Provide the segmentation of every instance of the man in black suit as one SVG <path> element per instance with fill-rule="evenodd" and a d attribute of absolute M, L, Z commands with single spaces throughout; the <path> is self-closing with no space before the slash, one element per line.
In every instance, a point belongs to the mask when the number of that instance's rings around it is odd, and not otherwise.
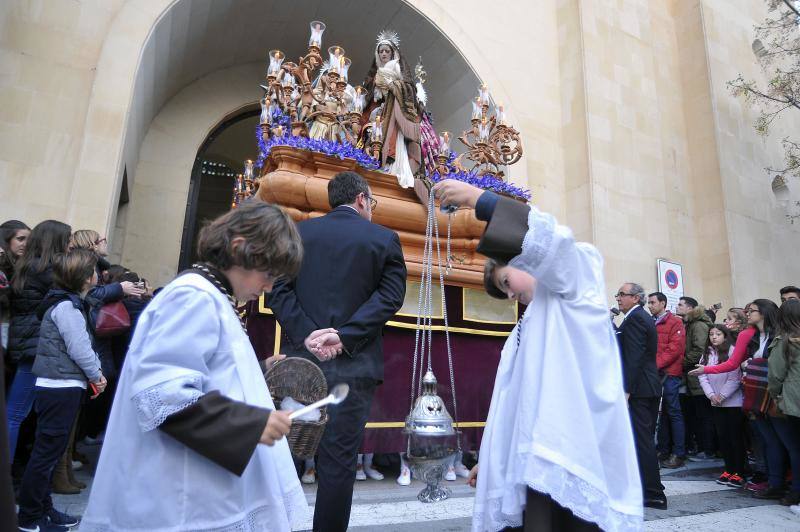
<path fill-rule="evenodd" d="M 644 289 L 636 283 L 624 283 L 615 296 L 619 308 L 624 314 L 623 320 L 617 329 L 617 335 L 621 350 L 624 379 L 624 387 L 628 401 L 643 491 L 644 506 L 660 509 L 667 509 L 667 502 L 661 482 L 657 454 L 654 442 L 655 427 L 661 391 L 661 384 L 658 374 L 656 360 L 658 341 L 657 331 L 653 319 L 643 308 L 646 298 Z"/>
<path fill-rule="evenodd" d="M 314 518 L 314 532 L 346 531 L 349 521 L 357 458 L 376 385 L 383 381 L 382 328 L 403 304 L 406 282 L 406 268 L 398 234 L 370 221 L 376 205 L 367 182 L 356 172 L 341 172 L 330 181 L 328 187 L 329 202 L 333 210 L 324 216 L 300 222 L 298 227 L 304 246 L 304 255 L 300 272 L 293 281 L 276 282 L 267 300 L 282 328 L 282 351 L 291 356 L 302 356 L 318 363 L 324 372 L 329 388 L 344 381 L 350 385 L 350 394 L 342 404 L 328 410 L 329 419 L 319 447 L 316 466 L 319 479 Z"/>

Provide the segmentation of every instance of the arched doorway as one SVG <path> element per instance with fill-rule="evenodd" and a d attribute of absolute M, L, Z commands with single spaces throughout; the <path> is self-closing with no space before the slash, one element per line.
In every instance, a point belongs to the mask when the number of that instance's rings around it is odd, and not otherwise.
<path fill-rule="evenodd" d="M 249 109 L 238 113 L 218 124 L 208 136 L 198 151 L 192 170 L 189 186 L 189 192 L 183 229 L 179 265 L 179 269 L 187 269 L 196 258 L 197 237 L 205 221 L 213 219 L 229 210 L 231 205 L 233 185 L 236 174 L 242 172 L 241 165 L 245 159 L 256 159 L 257 151 L 254 136 L 259 117 L 259 109 Z"/>

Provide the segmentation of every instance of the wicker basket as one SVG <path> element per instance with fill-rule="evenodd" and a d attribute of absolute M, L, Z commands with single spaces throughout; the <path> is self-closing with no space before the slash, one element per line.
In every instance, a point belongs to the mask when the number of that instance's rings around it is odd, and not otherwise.
<path fill-rule="evenodd" d="M 266 378 L 268 387 L 277 408 L 283 399 L 288 396 L 303 404 L 310 404 L 323 398 L 328 394 L 326 380 L 323 373 L 317 365 L 306 359 L 297 357 L 292 357 L 276 362 L 267 373 Z M 294 420 L 289 434 L 287 438 L 292 454 L 299 458 L 313 458 L 319 444 L 328 419 L 326 407 L 321 407 L 320 421 L 310 421 Z"/>

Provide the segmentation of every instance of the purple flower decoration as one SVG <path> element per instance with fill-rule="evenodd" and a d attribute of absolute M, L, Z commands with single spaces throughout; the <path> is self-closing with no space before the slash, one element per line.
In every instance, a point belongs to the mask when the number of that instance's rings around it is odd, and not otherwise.
<path fill-rule="evenodd" d="M 353 159 L 360 166 L 369 169 L 377 169 L 381 166 L 377 160 L 350 144 L 344 144 L 335 141 L 316 139 L 291 135 L 291 130 L 289 116 L 277 109 L 272 115 L 273 127 L 280 124 L 285 132 L 281 137 L 272 137 L 266 143 L 263 139 L 260 125 L 256 127 L 256 139 L 260 154 L 255 162 L 255 167 L 262 168 L 265 161 L 274 146 L 286 146 L 321 153 L 341 159 Z"/>
<path fill-rule="evenodd" d="M 489 190 L 494 192 L 529 201 L 532 195 L 530 191 L 513 185 L 492 174 L 488 174 L 481 176 L 471 172 L 458 171 L 451 165 L 448 175 L 442 176 L 437 172 L 430 176 L 431 182 L 436 183 L 445 179 L 453 179 L 465 182 L 478 188 L 485 190 Z"/>

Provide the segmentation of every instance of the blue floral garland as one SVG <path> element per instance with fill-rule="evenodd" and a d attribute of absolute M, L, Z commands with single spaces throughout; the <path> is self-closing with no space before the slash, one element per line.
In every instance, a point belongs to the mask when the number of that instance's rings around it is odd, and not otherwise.
<path fill-rule="evenodd" d="M 271 138 L 265 142 L 262 135 L 261 125 L 257 126 L 255 130 L 259 154 L 254 166 L 261 169 L 272 148 L 278 146 L 286 146 L 316 152 L 342 159 L 352 159 L 363 168 L 372 169 L 380 169 L 380 162 L 354 146 L 350 144 L 343 144 L 336 141 L 313 139 L 307 137 L 291 135 L 290 117 L 278 109 L 273 112 L 272 119 L 272 127 L 281 126 L 285 132 L 282 136 Z M 458 171 L 453 164 L 456 154 L 451 151 L 448 156 L 447 165 L 449 171 L 447 175 L 443 176 L 436 172 L 428 177 L 434 184 L 444 179 L 453 179 L 465 182 L 484 190 L 488 190 L 529 201 L 532 195 L 530 191 L 513 185 L 492 174 L 480 176 L 473 172 Z"/>
<path fill-rule="evenodd" d="M 493 174 L 486 174 L 482 176 L 478 176 L 475 172 L 466 172 L 457 170 L 453 163 L 457 155 L 451 151 L 448 156 L 446 164 L 448 168 L 448 173 L 443 176 L 436 172 L 428 178 L 435 184 L 445 179 L 453 179 L 465 182 L 476 187 L 484 190 L 488 190 L 513 197 L 530 201 L 532 194 L 530 190 L 521 188 L 505 181 Z"/>
<path fill-rule="evenodd" d="M 380 162 L 354 146 L 350 144 L 343 144 L 336 141 L 317 139 L 312 139 L 307 137 L 291 135 L 291 129 L 289 117 L 278 109 L 272 115 L 273 121 L 272 128 L 280 125 L 285 133 L 279 137 L 272 137 L 265 143 L 260 125 L 256 127 L 256 138 L 259 151 L 259 155 L 254 166 L 261 169 L 272 148 L 276 146 L 286 146 L 316 152 L 342 159 L 352 159 L 363 168 L 372 169 L 380 169 Z"/>

